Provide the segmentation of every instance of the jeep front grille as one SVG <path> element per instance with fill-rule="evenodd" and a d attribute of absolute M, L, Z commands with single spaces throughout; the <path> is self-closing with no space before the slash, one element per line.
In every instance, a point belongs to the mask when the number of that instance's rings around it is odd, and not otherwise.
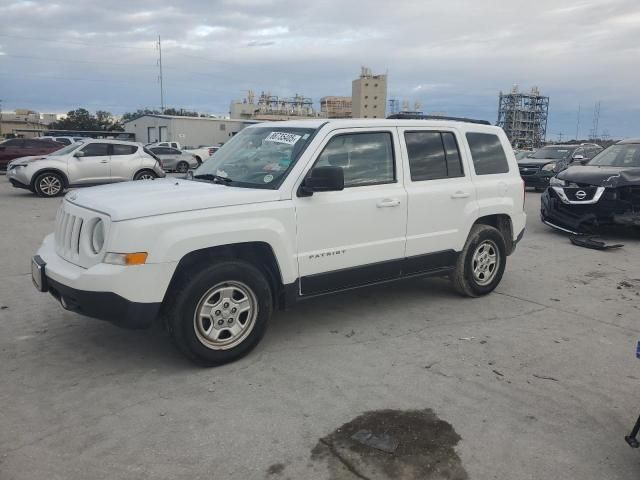
<path fill-rule="evenodd" d="M 84 220 L 80 217 L 65 211 L 62 206 L 58 212 L 56 220 L 55 235 L 56 252 L 62 257 L 69 260 L 78 260 L 80 252 L 80 237 Z"/>

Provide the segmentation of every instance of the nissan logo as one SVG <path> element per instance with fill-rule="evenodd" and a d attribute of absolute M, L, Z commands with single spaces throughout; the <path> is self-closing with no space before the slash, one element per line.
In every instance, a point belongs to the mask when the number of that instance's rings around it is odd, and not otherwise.
<path fill-rule="evenodd" d="M 579 200 L 582 200 L 586 198 L 587 194 L 584 190 L 580 190 L 575 193 L 575 197 Z"/>

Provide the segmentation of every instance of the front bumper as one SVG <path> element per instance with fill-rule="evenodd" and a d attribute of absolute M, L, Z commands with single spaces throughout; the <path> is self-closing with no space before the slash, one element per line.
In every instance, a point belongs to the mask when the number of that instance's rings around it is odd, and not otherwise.
<path fill-rule="evenodd" d="M 44 290 L 52 294 L 62 305 L 65 309 L 95 318 L 108 321 L 122 327 L 138 329 L 150 326 L 157 317 L 166 291 L 176 266 L 175 262 L 129 266 L 110 265 L 101 263 L 89 268 L 83 268 L 66 261 L 56 254 L 53 235 L 48 235 L 36 255 L 41 258 L 44 265 Z"/>
<path fill-rule="evenodd" d="M 614 225 L 640 225 L 640 214 L 638 209 L 631 204 L 628 200 L 622 199 L 620 189 L 611 189 L 607 188 L 597 202 L 589 204 L 566 204 L 552 188 L 548 188 L 541 196 L 541 220 L 548 225 L 555 228 L 568 233 L 588 233 L 599 227 Z"/>
<path fill-rule="evenodd" d="M 8 169 L 6 174 L 7 178 L 12 185 L 16 188 L 26 189 L 30 189 L 30 178 L 25 174 L 26 167 L 21 166 L 19 167 L 13 167 Z"/>

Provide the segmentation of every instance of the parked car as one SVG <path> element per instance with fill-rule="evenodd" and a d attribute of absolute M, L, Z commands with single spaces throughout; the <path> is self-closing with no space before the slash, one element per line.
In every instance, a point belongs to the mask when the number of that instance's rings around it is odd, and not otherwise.
<path fill-rule="evenodd" d="M 585 233 L 604 225 L 624 225 L 640 227 L 640 139 L 627 139 L 619 142 L 607 148 L 584 165 L 573 165 L 550 180 L 550 186 L 541 197 L 541 216 L 544 223 L 558 229 L 572 233 Z"/>
<path fill-rule="evenodd" d="M 63 148 L 63 144 L 55 141 L 47 140 L 15 138 L 6 140 L 0 143 L 0 170 L 6 170 L 8 163 L 12 160 L 20 157 L 33 156 L 42 156 Z"/>
<path fill-rule="evenodd" d="M 502 279 L 508 258 L 525 231 L 524 188 L 509 141 L 501 128 L 484 124 L 439 120 L 332 120 L 322 119 L 255 124 L 242 130 L 196 170 L 193 180 L 173 179 L 105 186 L 71 192 L 60 205 L 54 233 L 46 237 L 31 265 L 36 288 L 52 294 L 64 308 L 132 328 L 145 328 L 161 316 L 178 348 L 189 358 L 203 364 L 221 364 L 244 356 L 261 340 L 273 310 L 312 297 L 409 277 L 448 275 L 459 294 L 475 297 L 491 293 Z"/>
<path fill-rule="evenodd" d="M 194 155 L 174 148 L 166 147 L 151 146 L 147 148 L 160 160 L 163 170 L 168 171 L 176 171 L 180 173 L 186 173 L 189 168 L 197 168 L 200 163 Z"/>
<path fill-rule="evenodd" d="M 197 148 L 186 148 L 182 151 L 193 154 L 198 161 L 200 163 L 204 162 L 216 152 L 221 147 L 217 146 L 208 146 L 202 145 Z"/>
<path fill-rule="evenodd" d="M 514 150 L 514 153 L 516 160 L 520 160 L 528 157 L 532 155 L 534 152 L 533 150 Z"/>
<path fill-rule="evenodd" d="M 14 187 L 28 189 L 42 197 L 51 197 L 61 195 L 67 188 L 125 181 L 152 179 L 165 176 L 159 161 L 153 154 L 138 143 L 111 140 L 90 140 L 80 144 L 74 143 L 46 156 L 23 158 L 12 161 L 7 172 L 7 177 Z"/>
<path fill-rule="evenodd" d="M 526 187 L 533 187 L 538 191 L 542 191 L 549 185 L 549 180 L 559 172 L 565 169 L 574 162 L 580 162 L 589 160 L 602 150 L 601 146 L 594 144 L 574 145 L 551 145 L 543 147 L 530 155 L 518 161 L 521 176 L 525 182 Z"/>
<path fill-rule="evenodd" d="M 60 136 L 44 136 L 42 137 L 38 137 L 38 139 L 46 139 L 56 141 L 66 146 L 72 143 L 81 143 L 88 139 L 85 137 Z"/>

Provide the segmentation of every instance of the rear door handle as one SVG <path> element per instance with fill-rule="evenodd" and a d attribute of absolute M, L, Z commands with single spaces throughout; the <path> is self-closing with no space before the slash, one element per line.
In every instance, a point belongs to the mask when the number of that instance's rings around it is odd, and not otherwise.
<path fill-rule="evenodd" d="M 379 208 L 396 207 L 400 205 L 400 200 L 396 199 L 387 198 L 382 200 L 377 203 L 377 207 Z"/>
<path fill-rule="evenodd" d="M 461 198 L 459 199 L 471 197 L 470 196 L 470 193 L 461 191 L 457 191 L 451 195 L 451 198 L 456 199 Z"/>

